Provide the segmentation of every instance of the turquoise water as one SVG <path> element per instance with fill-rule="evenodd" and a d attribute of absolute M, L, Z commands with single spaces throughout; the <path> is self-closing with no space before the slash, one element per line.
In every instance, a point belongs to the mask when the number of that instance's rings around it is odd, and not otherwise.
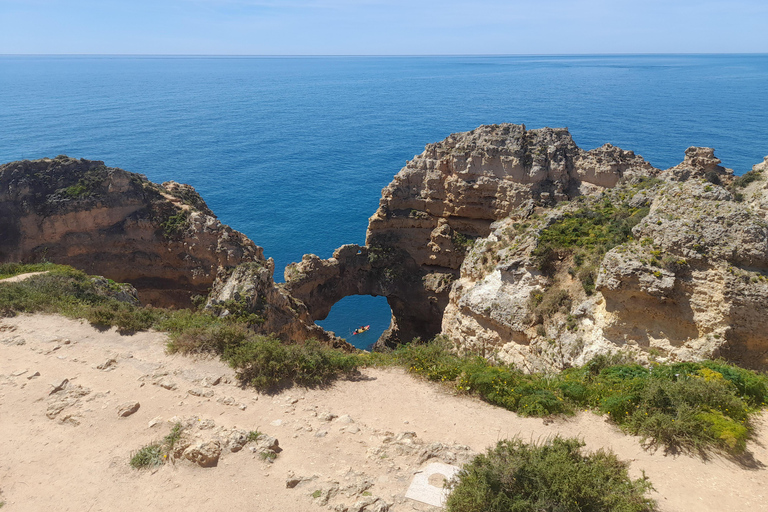
<path fill-rule="evenodd" d="M 376 210 L 381 190 L 398 170 L 427 144 L 482 124 L 506 122 L 523 123 L 528 127 L 567 126 L 579 146 L 588 150 L 608 142 L 640 154 L 657 167 L 668 167 L 682 160 L 684 150 L 691 145 L 712 146 L 724 163 L 741 175 L 768 154 L 768 55 L 696 56 L 639 56 L 457 57 L 59 57 L 0 56 L 0 162 L 62 154 L 106 161 L 108 165 L 146 174 L 152 181 L 176 180 L 194 185 L 222 221 L 247 234 L 276 260 L 278 281 L 286 264 L 310 252 L 326 258 L 342 243 L 363 243 L 368 217 Z M 372 324 L 371 332 L 349 338 L 361 347 L 373 341 L 390 321 L 385 299 L 345 298 L 322 325 L 346 337 L 358 325 Z"/>

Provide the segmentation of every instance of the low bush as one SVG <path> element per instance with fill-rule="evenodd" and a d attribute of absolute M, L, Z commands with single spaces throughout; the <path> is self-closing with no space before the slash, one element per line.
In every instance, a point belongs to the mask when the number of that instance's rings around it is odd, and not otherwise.
<path fill-rule="evenodd" d="M 738 177 L 732 182 L 732 186 L 734 189 L 739 188 L 743 188 L 755 181 L 762 180 L 763 176 L 761 171 L 750 170 L 743 175 Z"/>
<path fill-rule="evenodd" d="M 568 369 L 554 375 L 526 374 L 510 366 L 494 365 L 484 358 L 476 356 L 459 356 L 452 352 L 450 343 L 441 338 L 427 344 L 419 343 L 402 346 L 385 357 L 430 380 L 447 383 L 460 392 L 474 394 L 486 401 L 525 416 L 545 416 L 557 414 L 571 414 L 577 410 L 589 409 L 609 415 L 610 419 L 626 431 L 643 437 L 649 445 L 658 445 L 672 451 L 703 452 L 712 449 L 734 454 L 742 453 L 752 432 L 751 414 L 763 407 L 768 399 L 768 377 L 724 362 L 712 361 L 697 363 L 654 364 L 650 369 L 627 361 L 625 356 L 598 356 L 583 367 Z"/>
<path fill-rule="evenodd" d="M 623 203 L 613 204 L 608 198 L 601 202 L 584 206 L 575 211 L 566 213 L 563 217 L 541 231 L 537 246 L 532 255 L 539 269 L 546 274 L 552 276 L 556 270 L 556 262 L 572 254 L 576 268 L 575 274 L 580 280 L 587 294 L 592 294 L 600 259 L 609 250 L 628 241 L 631 236 L 631 231 L 649 212 L 649 208 L 633 208 Z"/>
<path fill-rule="evenodd" d="M 165 461 L 163 450 L 160 444 L 155 443 L 143 447 L 134 453 L 129 462 L 130 466 L 136 469 L 142 469 L 162 465 Z"/>
<path fill-rule="evenodd" d="M 632 480 L 627 473 L 627 463 L 620 461 L 612 452 L 600 451 L 583 455 L 580 449 L 585 445 L 578 440 L 557 437 L 538 445 L 524 443 L 518 439 L 499 441 L 496 446 L 464 466 L 450 485 L 451 491 L 446 503 L 448 512 L 513 512 L 541 511 L 642 512 L 655 510 L 655 503 L 645 495 L 653 488 L 646 478 Z"/>
<path fill-rule="evenodd" d="M 241 344 L 224 350 L 223 357 L 237 372 L 240 380 L 260 390 L 271 390 L 284 385 L 295 384 L 308 387 L 322 386 L 343 375 L 347 375 L 355 371 L 361 364 L 361 360 L 357 355 L 344 353 L 339 350 L 331 349 L 314 340 L 310 340 L 301 344 L 285 344 L 276 339 L 262 336 L 254 336 Z"/>
<path fill-rule="evenodd" d="M 159 442 L 152 443 L 141 448 L 132 455 L 129 462 L 130 466 L 136 469 L 143 469 L 162 465 L 173 457 L 173 450 L 176 444 L 181 439 L 183 432 L 183 427 L 181 423 L 176 423 L 168 434 Z"/>
<path fill-rule="evenodd" d="M 423 343 L 417 338 L 413 342 L 400 346 L 388 355 L 392 363 L 406 368 L 411 372 L 421 375 L 432 381 L 453 381 L 461 374 L 464 358 L 459 357 L 452 352 L 450 343 L 444 337 L 438 337 L 427 343 Z"/>

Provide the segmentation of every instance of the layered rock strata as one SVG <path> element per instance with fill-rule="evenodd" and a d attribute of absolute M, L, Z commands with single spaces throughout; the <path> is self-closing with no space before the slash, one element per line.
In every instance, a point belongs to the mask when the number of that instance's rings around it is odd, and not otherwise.
<path fill-rule="evenodd" d="M 512 216 L 495 224 L 489 237 L 477 241 L 462 267 L 461 276 L 453 288 L 441 327 L 460 349 L 482 353 L 529 370 L 554 370 L 585 363 L 594 355 L 622 351 L 640 359 L 668 361 L 723 357 L 748 367 L 768 368 L 768 190 L 765 178 L 768 162 L 756 166 L 747 179 L 734 179 L 731 171 L 722 167 L 710 148 L 688 148 L 684 163 L 657 174 L 663 179 L 630 179 L 598 196 L 585 197 L 579 202 L 562 203 L 555 208 L 513 212 Z M 643 216 L 625 241 L 598 258 L 594 287 L 584 286 L 584 264 L 574 256 L 585 253 L 583 247 L 560 252 L 552 267 L 543 271 L 540 256 L 546 231 L 570 216 L 599 211 L 605 205 Z"/>
<path fill-rule="evenodd" d="M 681 165 L 659 171 L 633 153 L 608 145 L 589 151 L 579 149 L 564 129 L 526 130 L 524 126 L 496 125 L 454 135 L 416 155 L 383 191 L 379 209 L 370 219 L 365 247 L 343 246 L 327 261 L 310 254 L 287 268 L 285 289 L 306 307 L 311 320 L 324 319 L 334 303 L 350 294 L 386 295 L 392 310 L 392 325 L 379 341 L 378 348 L 444 333 L 461 350 L 497 358 L 529 370 L 554 370 L 585 362 L 595 355 L 624 350 L 639 359 L 688 360 L 722 356 L 746 366 L 768 367 L 768 191 L 764 174 L 768 171 L 768 158 L 745 178 L 735 178 L 732 171 L 723 167 L 711 148 L 689 148 Z"/>
<path fill-rule="evenodd" d="M 349 294 L 385 295 L 392 310 L 392 324 L 376 346 L 392 346 L 419 337 L 427 339 L 441 332 L 443 312 L 447 306 L 451 283 L 457 278 L 468 248 L 476 238 L 488 236 L 493 222 L 505 218 L 522 207 L 547 206 L 615 186 L 621 179 L 637 175 L 654 175 L 657 171 L 639 156 L 607 144 L 595 150 L 585 151 L 577 147 L 566 129 L 527 129 L 520 125 L 504 124 L 480 127 L 470 132 L 455 134 L 436 144 L 430 144 L 401 170 L 383 191 L 378 211 L 370 218 L 365 249 L 350 252 L 342 251 L 324 262 L 313 255 L 286 269 L 286 289 L 305 304 L 314 320 L 323 319 L 334 302 Z"/>
<path fill-rule="evenodd" d="M 218 273 L 249 261 L 265 261 L 261 249 L 245 236 L 223 224 L 216 218 L 192 187 L 171 182 L 160 185 L 150 182 L 142 175 L 107 167 L 100 161 L 78 160 L 62 156 L 53 159 L 14 162 L 0 166 L 0 261 L 34 262 L 47 260 L 70 265 L 90 273 L 133 284 L 138 289 L 141 300 L 156 305 L 187 305 L 194 294 L 207 294 Z"/>

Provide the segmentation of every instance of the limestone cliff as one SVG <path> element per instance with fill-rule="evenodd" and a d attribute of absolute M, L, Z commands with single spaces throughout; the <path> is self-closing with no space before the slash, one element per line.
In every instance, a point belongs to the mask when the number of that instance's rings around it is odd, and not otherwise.
<path fill-rule="evenodd" d="M 310 254 L 287 268 L 285 290 L 306 307 L 310 320 L 324 319 L 335 302 L 350 294 L 386 295 L 392 310 L 392 324 L 379 341 L 378 348 L 443 333 L 453 340 L 458 349 L 501 359 L 528 369 L 556 369 L 585 362 L 596 354 L 625 350 L 642 359 L 684 360 L 721 356 L 755 368 L 768 366 L 768 190 L 763 176 L 768 170 L 768 158 L 745 177 L 737 178 L 717 160 L 711 148 L 688 148 L 683 163 L 666 170 L 656 169 L 634 153 L 607 145 L 587 152 L 577 147 L 565 129 L 526 130 L 522 125 L 495 125 L 455 135 L 428 147 L 405 166 L 383 191 L 380 206 L 370 220 L 365 247 L 343 246 L 327 261 Z"/>
<path fill-rule="evenodd" d="M 254 320 L 252 329 L 263 334 L 274 335 L 285 341 L 303 341 L 313 338 L 327 343 L 335 347 L 350 351 L 356 350 L 352 345 L 315 325 L 305 305 L 288 294 L 280 284 L 276 285 L 273 280 L 274 264 L 271 258 L 267 261 L 258 261 L 243 263 L 231 271 L 219 276 L 215 282 L 209 295 L 206 308 L 221 316 L 246 313 Z"/>
<path fill-rule="evenodd" d="M 610 190 L 548 209 L 518 211 L 496 224 L 490 236 L 476 242 L 464 264 L 443 319 L 443 331 L 462 349 L 483 352 L 528 369 L 557 369 L 583 363 L 596 354 L 624 350 L 642 359 L 691 360 L 720 356 L 757 369 L 768 367 L 768 191 L 764 177 L 767 163 L 756 166 L 748 176 L 735 179 L 731 171 L 720 166 L 711 148 L 688 148 L 684 162 L 663 172 L 652 172 L 660 179 L 636 177 L 624 180 Z M 603 227 L 621 226 L 621 214 L 633 222 L 625 238 L 603 252 L 588 240 L 604 233 Z M 582 236 L 580 245 L 569 245 L 568 236 L 574 233 Z"/>
<path fill-rule="evenodd" d="M 13 162 L 0 166 L 0 261 L 36 262 L 44 259 L 73 266 L 90 273 L 133 284 L 138 289 L 141 300 L 156 305 L 187 305 L 192 295 L 207 293 L 218 273 L 246 261 L 264 261 L 261 249 L 245 236 L 222 224 L 213 214 L 192 187 L 171 182 L 160 185 L 150 182 L 144 176 L 105 166 L 103 162 L 73 159 L 62 156 L 53 159 Z"/>
<path fill-rule="evenodd" d="M 370 220 L 365 248 L 341 251 L 328 261 L 311 256 L 286 269 L 286 289 L 305 304 L 314 320 L 323 319 L 336 301 L 350 294 L 386 295 L 393 314 L 391 326 L 379 342 L 378 347 L 409 341 L 417 336 L 427 339 L 440 332 L 451 284 L 457 277 L 468 248 L 476 238 L 488 236 L 493 222 L 504 218 L 521 208 L 549 205 L 614 186 L 621 178 L 653 174 L 657 171 L 640 157 L 607 144 L 592 151 L 579 150 L 566 129 L 527 130 L 524 126 L 506 124 L 480 127 L 470 132 L 452 135 L 440 143 L 430 144 L 401 170 L 383 191 L 379 208 Z"/>

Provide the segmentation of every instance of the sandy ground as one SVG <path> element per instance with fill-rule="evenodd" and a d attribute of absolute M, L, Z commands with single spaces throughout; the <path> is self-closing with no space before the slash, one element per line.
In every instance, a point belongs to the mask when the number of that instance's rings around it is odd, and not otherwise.
<path fill-rule="evenodd" d="M 100 332 L 85 323 L 54 316 L 33 315 L 0 320 L 0 501 L 6 501 L 2 511 L 115 511 L 130 510 L 283 511 L 356 510 L 380 497 L 367 511 L 387 504 L 392 511 L 438 510 L 403 497 L 415 473 L 433 460 L 461 462 L 466 447 L 478 452 L 509 436 L 536 440 L 557 434 L 583 437 L 588 449 L 611 448 L 622 459 L 630 461 L 634 477 L 644 471 L 658 491 L 654 495 L 662 511 L 768 511 L 768 430 L 764 413 L 756 441 L 749 444 L 752 460 L 740 463 L 716 457 L 709 460 L 645 451 L 637 438 L 624 435 L 598 415 L 586 413 L 548 423 L 540 419 L 527 419 L 470 398 L 450 394 L 443 388 L 411 377 L 396 369 L 366 369 L 359 380 L 338 382 L 327 390 L 290 389 L 276 395 L 263 395 L 237 386 L 232 371 L 218 361 L 165 355 L 165 335 L 153 332 L 122 336 L 113 331 Z M 246 448 L 234 453 L 224 449 L 216 467 L 202 468 L 184 459 L 153 470 L 134 470 L 127 464 L 133 451 L 166 435 L 175 420 L 193 418 L 196 434 L 205 436 L 219 428 L 257 429 L 278 439 L 282 450 L 272 464 Z M 126 401 L 139 401 L 139 411 L 122 419 L 116 409 Z M 285 485 L 288 473 L 307 479 L 290 489 Z M 65 378 L 70 382 L 62 391 L 51 393 Z"/>

